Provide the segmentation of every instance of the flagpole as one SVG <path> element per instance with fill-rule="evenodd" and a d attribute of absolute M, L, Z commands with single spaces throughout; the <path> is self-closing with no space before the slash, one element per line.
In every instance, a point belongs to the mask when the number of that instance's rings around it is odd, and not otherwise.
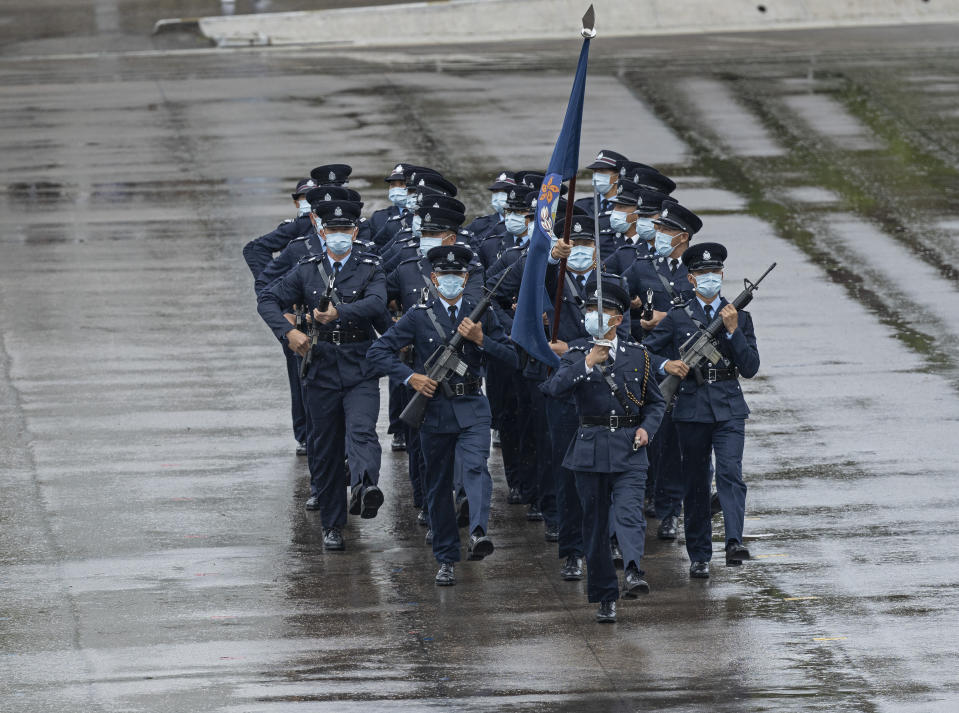
<path fill-rule="evenodd" d="M 559 328 L 561 305 L 563 299 L 567 269 L 567 261 L 565 257 L 560 260 L 558 274 L 558 278 L 554 303 L 554 314 L 551 333 L 551 342 L 556 343 Z M 564 220 L 564 227 L 562 239 L 565 244 L 570 244 L 570 232 L 574 206 L 576 179 L 574 174 L 570 181 Z"/>

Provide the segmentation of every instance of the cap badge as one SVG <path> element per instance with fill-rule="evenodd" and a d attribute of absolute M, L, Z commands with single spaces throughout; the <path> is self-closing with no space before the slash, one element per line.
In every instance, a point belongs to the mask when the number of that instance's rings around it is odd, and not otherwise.
<path fill-rule="evenodd" d="M 708 250 L 703 252 L 702 257 L 705 260 L 709 260 L 711 259 L 711 255 L 709 251 Z"/>
<path fill-rule="evenodd" d="M 308 187 L 316 187 L 316 183 L 312 180 L 314 179 L 308 179 L 306 183 L 307 188 Z"/>
<path fill-rule="evenodd" d="M 335 208 L 334 215 L 336 217 L 341 217 L 343 214 L 342 208 L 338 206 Z"/>
<path fill-rule="evenodd" d="M 328 178 L 331 180 L 335 180 L 336 178 L 336 172 L 331 170 L 328 175 Z"/>
<path fill-rule="evenodd" d="M 420 186 L 425 186 L 426 184 L 425 179 L 420 179 L 419 183 L 417 184 Z"/>
<path fill-rule="evenodd" d="M 509 195 L 510 200 L 511 199 L 515 199 L 516 195 L 516 194 L 515 190 L 512 190 Z"/>
<path fill-rule="evenodd" d="M 402 164 L 399 164 L 394 168 L 393 173 L 403 173 L 403 168 Z"/>
<path fill-rule="evenodd" d="M 597 160 L 601 160 L 605 158 L 603 152 L 600 152 L 597 156 Z"/>
<path fill-rule="evenodd" d="M 455 261 L 455 257 L 453 252 L 449 252 L 447 255 L 447 260 L 451 262 Z"/>
<path fill-rule="evenodd" d="M 575 223 L 573 227 L 574 227 L 574 231 L 578 233 L 582 232 L 582 227 L 581 223 Z"/>
<path fill-rule="evenodd" d="M 331 194 L 327 193 L 324 196 L 324 200 L 327 201 L 331 201 L 332 199 L 332 198 Z"/>
<path fill-rule="evenodd" d="M 661 213 L 661 217 L 668 217 L 668 209 L 663 209 Z"/>
<path fill-rule="evenodd" d="M 430 213 L 426 213 L 423 217 L 424 222 L 430 223 L 431 221 L 431 215 Z"/>
<path fill-rule="evenodd" d="M 617 195 L 621 195 L 622 194 L 624 190 L 624 186 L 621 184 L 619 184 L 617 188 Z"/>
<path fill-rule="evenodd" d="M 505 173 L 502 173 L 498 176 L 497 181 L 505 181 L 507 177 Z"/>

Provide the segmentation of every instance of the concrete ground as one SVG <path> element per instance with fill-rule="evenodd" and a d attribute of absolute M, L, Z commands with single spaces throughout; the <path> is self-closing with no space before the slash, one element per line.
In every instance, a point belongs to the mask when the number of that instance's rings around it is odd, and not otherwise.
<path fill-rule="evenodd" d="M 595 41 L 580 163 L 600 148 L 615 148 L 676 178 L 679 199 L 705 216 L 703 237 L 730 246 L 726 293 L 778 260 L 752 307 L 763 364 L 759 377 L 744 384 L 752 409 L 744 466 L 749 486 L 747 533 L 754 560 L 737 569 L 717 563 L 708 582 L 689 582 L 683 544 L 648 540 L 649 597 L 621 605 L 619 624 L 598 627 L 581 585 L 561 582 L 555 551 L 506 499 L 500 460 L 493 451 L 495 556 L 459 567 L 455 589 L 433 587 L 434 563 L 413 516 L 403 454 L 390 454 L 383 420 L 385 506 L 376 520 L 350 523 L 347 554 L 323 554 L 317 519 L 304 511 L 307 468 L 293 453 L 280 347 L 257 316 L 241 245 L 288 217 L 290 186 L 315 164 L 346 160 L 371 210 L 385 203 L 382 176 L 400 159 L 434 164 L 462 185 L 472 213 L 485 212 L 486 178 L 500 168 L 542 168 L 558 130 L 579 42 L 368 52 L 297 50 L 213 51 L 191 39 L 147 36 L 159 16 L 208 13 L 207 2 L 39 2 L 6 4 L 0 18 L 0 705 L 3 711 L 541 711 L 955 711 L 958 703 L 959 509 L 955 461 L 959 395 L 959 149 L 959 27 L 943 26 Z"/>

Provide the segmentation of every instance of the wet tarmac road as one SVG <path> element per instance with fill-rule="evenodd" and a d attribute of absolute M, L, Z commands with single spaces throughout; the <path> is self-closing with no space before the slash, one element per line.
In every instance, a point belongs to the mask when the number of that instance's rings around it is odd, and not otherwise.
<path fill-rule="evenodd" d="M 759 378 L 744 384 L 753 413 L 747 439 L 748 543 L 757 559 L 738 569 L 716 566 L 709 582 L 689 582 L 683 544 L 648 541 L 649 598 L 623 604 L 615 627 L 596 626 L 582 585 L 559 582 L 555 552 L 505 499 L 499 454 L 493 451 L 495 556 L 459 567 L 455 589 L 433 587 L 434 564 L 414 518 L 402 454 L 390 454 L 383 427 L 386 504 L 376 520 L 350 523 L 347 555 L 321 553 L 319 525 L 303 508 L 306 464 L 293 456 L 280 348 L 257 316 L 241 245 L 286 217 L 289 185 L 317 162 L 347 160 L 371 209 L 380 206 L 383 170 L 399 159 L 430 159 L 466 187 L 472 213 L 484 210 L 486 175 L 503 166 L 538 166 L 547 159 L 567 94 L 575 44 L 515 45 L 450 53 L 273 51 L 165 53 L 148 38 L 94 57 L 86 38 L 72 46 L 67 32 L 46 58 L 9 47 L 0 60 L 0 305 L 0 711 L 583 711 L 955 711 L 958 703 L 959 505 L 955 461 L 959 395 L 959 307 L 956 265 L 959 229 L 959 34 L 954 26 L 595 43 L 582 156 L 609 145 L 674 175 L 681 200 L 705 214 L 707 235 L 731 246 L 728 287 L 778 261 L 752 307 L 763 363 Z M 662 78 L 643 67 L 670 67 Z"/>

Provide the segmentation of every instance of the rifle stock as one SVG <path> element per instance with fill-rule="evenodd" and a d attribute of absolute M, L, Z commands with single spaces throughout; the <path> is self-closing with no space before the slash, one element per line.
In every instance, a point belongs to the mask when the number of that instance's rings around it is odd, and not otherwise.
<path fill-rule="evenodd" d="M 313 350 L 318 341 L 319 327 L 315 320 L 311 314 L 310 325 L 307 335 L 310 337 L 310 345 L 308 353 L 304 356 L 301 362 L 299 374 L 301 381 L 305 376 L 313 356 Z M 335 273 L 330 276 L 326 292 L 318 301 L 318 308 L 320 312 L 326 312 L 329 308 L 335 285 L 336 274 Z"/>

